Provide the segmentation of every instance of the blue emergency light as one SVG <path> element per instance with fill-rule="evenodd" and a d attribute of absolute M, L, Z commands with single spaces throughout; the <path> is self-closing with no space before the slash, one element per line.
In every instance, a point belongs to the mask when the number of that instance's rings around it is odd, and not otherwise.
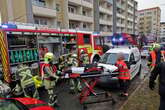
<path fill-rule="evenodd" d="M 124 39 L 121 34 L 114 34 L 112 37 L 112 44 L 115 45 L 123 44 L 124 43 Z"/>

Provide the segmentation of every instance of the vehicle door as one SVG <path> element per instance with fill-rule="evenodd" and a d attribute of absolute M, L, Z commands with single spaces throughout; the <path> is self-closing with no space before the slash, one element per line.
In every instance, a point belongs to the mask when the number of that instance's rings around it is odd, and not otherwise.
<path fill-rule="evenodd" d="M 137 66 L 136 67 L 137 62 L 135 61 L 135 57 L 133 53 L 132 54 L 131 52 L 129 61 L 130 67 L 131 79 L 133 79 L 134 78 L 136 74 L 136 70 Z"/>

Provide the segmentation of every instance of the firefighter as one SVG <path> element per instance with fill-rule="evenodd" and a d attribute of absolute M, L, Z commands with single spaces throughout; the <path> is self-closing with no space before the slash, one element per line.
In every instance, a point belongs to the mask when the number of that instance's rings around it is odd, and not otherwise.
<path fill-rule="evenodd" d="M 18 65 L 16 73 L 19 78 L 20 82 L 20 84 L 17 84 L 16 89 L 21 89 L 19 88 L 20 86 L 23 91 L 25 97 L 31 97 L 39 99 L 39 94 L 36 88 L 35 83 L 33 79 L 33 77 L 30 67 L 29 67 L 25 65 L 22 64 Z"/>
<path fill-rule="evenodd" d="M 155 81 L 159 75 L 159 89 L 160 101 L 160 105 L 159 110 L 165 110 L 165 73 L 164 75 L 165 69 L 165 62 L 161 62 L 163 63 L 159 63 L 152 72 L 150 77 L 149 84 L 149 88 L 152 90 L 154 90 L 155 84 L 156 84 Z"/>
<path fill-rule="evenodd" d="M 88 54 L 82 49 L 80 51 L 80 66 L 84 66 L 90 63 L 89 60 Z"/>
<path fill-rule="evenodd" d="M 0 70 L 0 97 L 2 98 L 6 98 L 10 97 L 9 93 L 11 92 L 11 89 L 8 84 L 4 82 L 3 74 Z"/>
<path fill-rule="evenodd" d="M 160 62 L 165 61 L 164 55 L 164 51 L 161 51 L 160 48 L 161 48 L 159 44 L 155 43 L 152 45 L 152 51 L 150 51 L 150 55 L 148 61 L 148 65 L 150 69 L 151 73 L 153 71 L 156 65 Z"/>
<path fill-rule="evenodd" d="M 124 54 L 123 53 L 119 53 L 118 55 L 118 59 L 117 60 L 116 65 L 118 68 L 119 76 L 118 77 L 120 86 L 122 91 L 121 96 L 126 96 L 127 97 L 128 96 L 128 92 L 127 92 L 129 84 L 130 76 L 129 70 L 126 63 L 125 64 L 124 58 Z"/>
<path fill-rule="evenodd" d="M 44 57 L 44 63 L 41 69 L 41 73 L 43 82 L 43 86 L 44 85 L 46 90 L 47 90 L 49 96 L 49 100 L 48 104 L 51 106 L 58 106 L 57 101 L 57 97 L 54 92 L 54 88 L 57 81 L 59 77 L 58 78 L 57 73 L 60 71 L 57 71 L 57 69 L 55 65 L 53 65 L 54 54 L 50 52 L 49 52 L 45 54 Z"/>
<path fill-rule="evenodd" d="M 76 78 L 72 79 L 70 79 L 70 91 L 71 93 L 75 93 L 76 91 L 80 92 L 82 87 L 81 88 L 80 79 Z M 72 54 L 70 59 L 69 57 L 69 65 L 72 67 L 78 67 L 78 62 L 77 57 L 78 59 L 77 54 L 73 54 Z"/>

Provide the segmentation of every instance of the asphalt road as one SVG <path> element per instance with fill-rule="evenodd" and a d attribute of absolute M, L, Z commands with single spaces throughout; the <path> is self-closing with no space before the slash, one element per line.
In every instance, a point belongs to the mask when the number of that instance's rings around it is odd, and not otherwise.
<path fill-rule="evenodd" d="M 57 93 L 60 107 L 55 109 L 59 110 L 83 110 L 83 104 L 82 106 L 79 102 L 79 94 L 70 94 L 69 91 L 69 87 L 67 82 L 68 81 L 59 83 L 55 90 Z M 115 87 L 109 88 L 97 87 L 96 86 L 95 91 L 100 92 L 105 91 L 111 93 L 111 94 L 117 103 L 113 105 L 112 102 L 113 101 L 110 101 L 99 103 L 87 105 L 87 110 L 118 110 L 127 99 L 119 97 L 120 90 L 119 90 L 117 86 Z M 145 77 L 148 76 L 148 72 L 146 60 L 142 60 L 142 66 L 141 73 L 140 75 L 135 77 L 131 83 L 129 90 L 129 94 L 131 94 L 138 86 Z M 108 98 L 104 95 L 101 95 L 97 97 L 89 97 L 87 101 L 101 100 L 103 99 L 109 99 L 112 97 L 108 97 Z M 42 100 L 46 101 L 48 100 L 46 91 L 42 91 L 42 93 L 40 95 Z"/>

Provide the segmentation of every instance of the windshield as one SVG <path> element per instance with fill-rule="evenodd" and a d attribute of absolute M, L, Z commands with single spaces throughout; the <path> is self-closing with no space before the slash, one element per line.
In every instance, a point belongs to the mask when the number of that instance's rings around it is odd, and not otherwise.
<path fill-rule="evenodd" d="M 119 53 L 105 53 L 102 58 L 101 57 L 100 63 L 110 64 L 114 65 L 116 63 L 117 59 L 117 54 Z M 125 61 L 128 61 L 128 57 L 129 55 L 128 54 L 124 54 L 125 58 Z"/>
<path fill-rule="evenodd" d="M 0 99 L 0 106 L 1 110 L 28 110 L 25 108 L 19 103 L 15 100 L 9 99 Z"/>
<path fill-rule="evenodd" d="M 148 50 L 149 47 L 143 47 L 143 50 Z"/>

